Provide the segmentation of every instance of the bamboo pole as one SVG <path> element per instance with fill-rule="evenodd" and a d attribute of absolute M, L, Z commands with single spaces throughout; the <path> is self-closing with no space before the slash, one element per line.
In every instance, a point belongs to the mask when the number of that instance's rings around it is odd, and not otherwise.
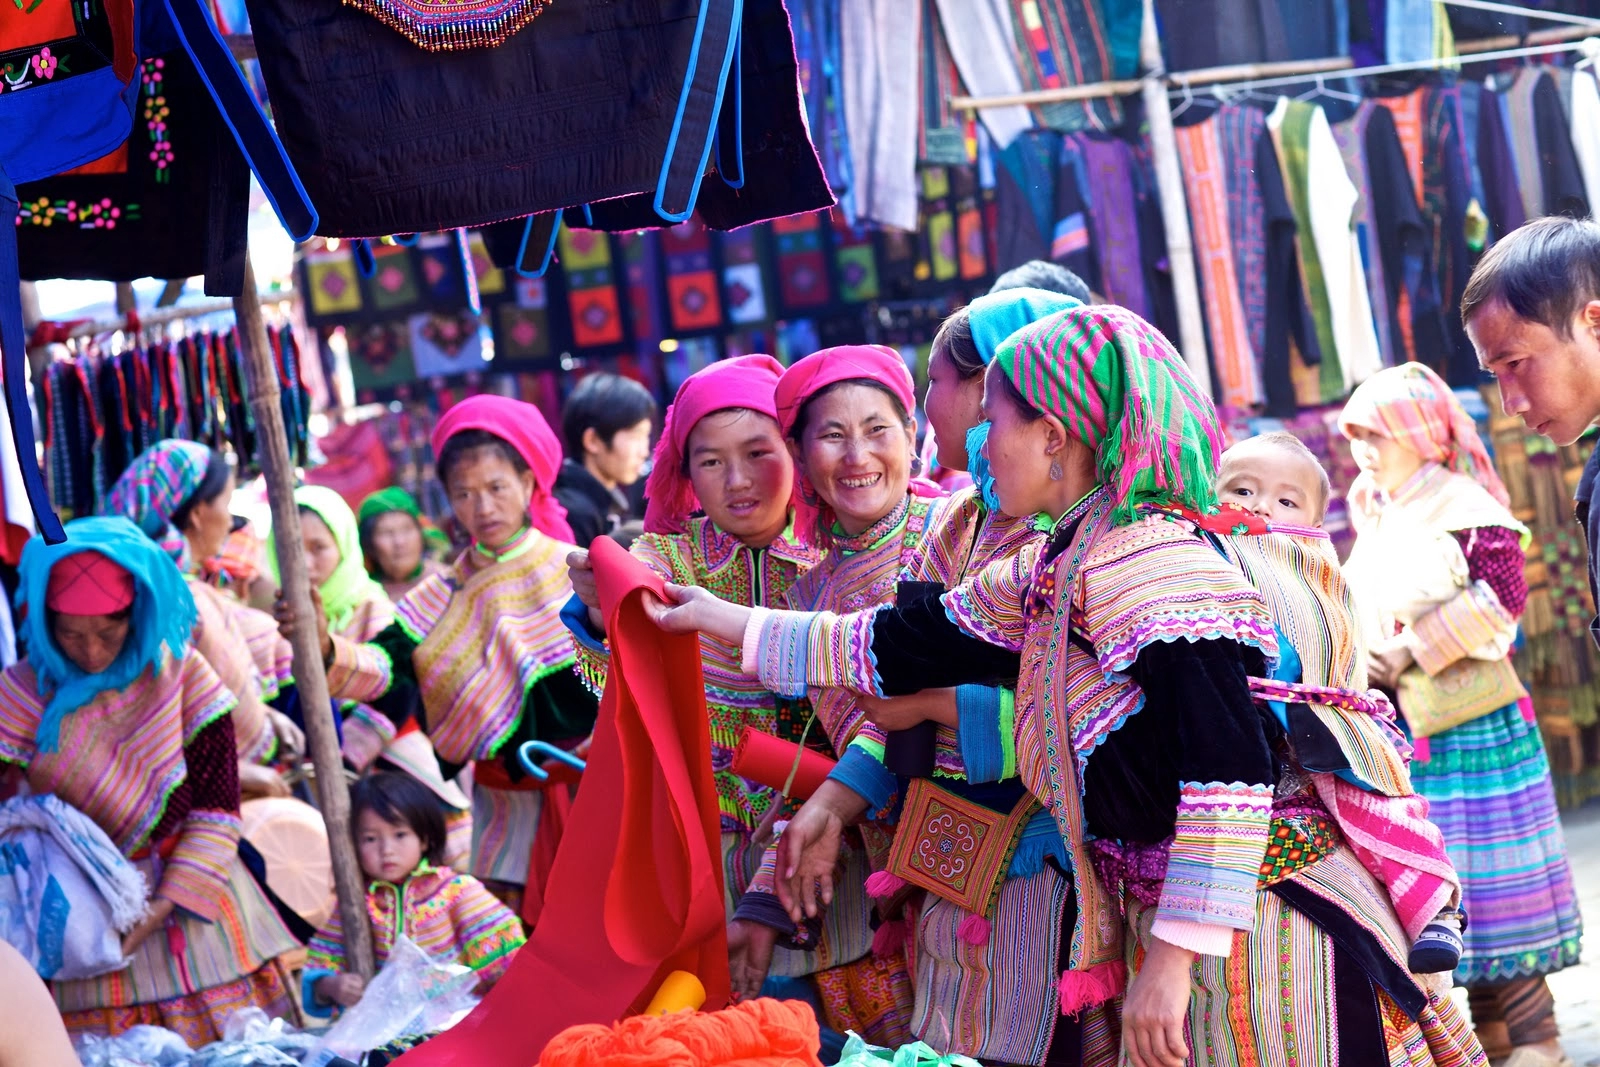
<path fill-rule="evenodd" d="M 314 769 L 319 806 L 326 826 L 349 966 L 364 978 L 371 978 L 374 969 L 371 933 L 367 917 L 364 886 L 349 827 L 349 798 L 315 620 L 294 492 L 294 475 L 281 408 L 277 370 L 270 350 L 252 265 L 247 257 L 243 292 L 234 304 L 258 446 L 258 453 L 268 493 L 282 590 L 297 620 L 291 636 L 293 669 Z"/>
<path fill-rule="evenodd" d="M 1142 89 L 1161 206 L 1179 327 L 1179 346 L 1188 367 L 1203 391 L 1213 393 L 1189 223 L 1189 215 L 1180 167 L 1153 4 L 1153 0 L 1145 0 L 1141 38 L 1141 62 L 1146 71 Z"/>

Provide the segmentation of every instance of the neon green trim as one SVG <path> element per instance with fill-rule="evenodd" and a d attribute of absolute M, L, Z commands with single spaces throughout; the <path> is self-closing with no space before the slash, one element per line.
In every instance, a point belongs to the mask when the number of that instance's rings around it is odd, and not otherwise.
<path fill-rule="evenodd" d="M 496 563 L 504 562 L 518 558 L 530 551 L 534 547 L 535 539 L 529 535 L 532 527 L 524 525 L 507 544 L 511 546 L 502 551 L 492 550 L 475 543 L 473 547 L 474 551 Z"/>
<path fill-rule="evenodd" d="M 1001 780 L 1009 779 L 1017 775 L 1015 743 L 1015 692 L 1009 688 L 1001 688 L 999 692 L 999 720 L 1000 740 L 1003 754 Z"/>
<path fill-rule="evenodd" d="M 849 747 L 859 748 L 881 765 L 885 761 L 885 747 L 883 743 L 876 740 L 862 736 L 858 736 L 850 742 Z"/>
<path fill-rule="evenodd" d="M 492 742 L 487 758 L 492 759 L 498 755 L 501 748 L 514 734 L 526 712 L 526 705 L 533 688 L 546 678 L 564 670 L 572 670 L 578 658 L 574 655 L 554 664 L 540 668 L 528 679 L 524 682 L 522 695 L 517 714 L 498 738 Z"/>

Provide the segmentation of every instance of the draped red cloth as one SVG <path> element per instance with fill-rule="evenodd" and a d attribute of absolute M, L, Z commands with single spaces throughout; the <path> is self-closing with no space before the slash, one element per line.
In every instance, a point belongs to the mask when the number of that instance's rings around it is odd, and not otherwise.
<path fill-rule="evenodd" d="M 526 1067 L 537 1062 L 550 1039 L 568 1027 L 588 1023 L 608 1024 L 643 1009 L 661 980 L 674 969 L 695 973 L 707 990 L 706 1010 L 720 1009 L 730 1001 L 717 798 L 713 781 L 698 634 L 666 635 L 648 619 L 641 605 L 644 590 L 662 595 L 662 581 L 610 539 L 599 538 L 590 551 L 611 643 L 611 665 L 586 769 L 551 872 L 538 925 L 506 974 L 474 1012 L 455 1028 L 400 1058 L 400 1067 Z"/>

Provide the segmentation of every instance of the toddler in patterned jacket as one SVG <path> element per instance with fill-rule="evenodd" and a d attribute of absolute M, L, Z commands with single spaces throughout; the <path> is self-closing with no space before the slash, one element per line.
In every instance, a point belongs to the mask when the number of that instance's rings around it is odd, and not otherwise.
<path fill-rule="evenodd" d="M 1427 819 L 1427 801 L 1418 795 L 1388 796 L 1371 789 L 1359 789 L 1342 779 L 1331 786 L 1336 791 L 1337 819 L 1363 864 L 1386 889 L 1408 935 L 1413 938 L 1407 966 L 1418 975 L 1452 971 L 1461 958 L 1466 915 L 1453 902 L 1459 898 L 1459 883 L 1439 831 Z M 1331 494 L 1330 478 L 1312 452 L 1293 434 L 1278 431 L 1243 440 L 1222 455 L 1217 484 L 1219 502 L 1246 510 L 1275 527 L 1290 526 L 1321 529 Z"/>
<path fill-rule="evenodd" d="M 381 965 L 402 933 L 435 959 L 466 965 L 478 973 L 480 994 L 501 977 L 525 939 L 521 921 L 474 877 L 437 864 L 447 839 L 443 807 L 431 791 L 407 775 L 382 772 L 362 779 L 351 790 L 351 823 L 361 867 L 369 882 L 366 899 L 377 964 Z M 326 1016 L 337 1006 L 349 1008 L 359 1002 L 366 986 L 361 976 L 345 971 L 345 951 L 341 918 L 338 909 L 311 941 L 302 981 L 302 1002 L 308 1014 Z"/>

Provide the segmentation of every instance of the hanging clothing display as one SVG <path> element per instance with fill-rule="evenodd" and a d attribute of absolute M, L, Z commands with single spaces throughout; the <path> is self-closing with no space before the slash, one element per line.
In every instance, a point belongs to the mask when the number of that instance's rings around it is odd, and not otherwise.
<path fill-rule="evenodd" d="M 44 373 L 40 416 L 44 432 L 45 467 L 53 501 L 65 513 L 79 517 L 100 513 L 108 491 L 131 461 L 159 440 L 181 437 L 235 453 L 242 475 L 259 469 L 253 416 L 249 412 L 243 356 L 235 329 L 220 334 L 204 328 L 180 339 L 145 344 L 108 356 L 92 348 L 73 358 L 51 362 Z M 266 335 L 278 378 L 291 461 L 302 466 L 308 458 L 310 401 L 300 374 L 300 353 L 292 330 L 269 325 Z"/>
<path fill-rule="evenodd" d="M 144 277 L 179 279 L 205 274 L 208 295 L 237 296 L 242 289 L 249 193 L 249 170 L 187 53 L 180 49 L 143 61 L 133 134 L 111 154 L 64 174 L 19 186 L 18 254 L 21 277 L 28 280 L 59 278 L 129 281 Z"/>
<path fill-rule="evenodd" d="M 1010 10 L 1006 0 L 937 0 L 938 17 L 953 60 L 967 91 L 977 96 L 1008 95 L 1023 91 L 1022 76 L 1017 64 Z M 1028 108 L 1018 106 L 981 109 L 977 114 L 996 146 L 1003 149 L 1033 125 Z"/>
<path fill-rule="evenodd" d="M 699 209 L 709 225 L 725 229 L 830 205 L 833 201 L 805 128 L 788 17 L 780 0 L 709 3 L 702 24 L 655 0 L 629 0 L 599 12 L 586 5 L 529 5 L 535 23 L 501 41 L 485 40 L 475 11 L 438 17 L 433 33 L 447 50 L 433 52 L 378 24 L 411 7 L 403 3 L 329 9 L 309 0 L 253 0 L 248 4 L 261 67 L 283 143 L 319 216 L 318 233 L 359 238 L 470 226 L 581 204 L 595 204 L 595 224 L 610 230 L 659 226 Z M 715 146 L 715 175 L 702 180 Z"/>

